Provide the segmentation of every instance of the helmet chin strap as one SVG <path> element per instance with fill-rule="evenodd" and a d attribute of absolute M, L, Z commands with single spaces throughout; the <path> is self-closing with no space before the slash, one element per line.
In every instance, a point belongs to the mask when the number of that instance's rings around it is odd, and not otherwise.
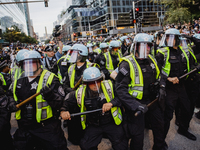
<path fill-rule="evenodd" d="M 41 67 L 42 66 L 38 67 L 38 62 L 37 65 L 37 70 L 32 73 L 36 74 L 37 72 Z"/>

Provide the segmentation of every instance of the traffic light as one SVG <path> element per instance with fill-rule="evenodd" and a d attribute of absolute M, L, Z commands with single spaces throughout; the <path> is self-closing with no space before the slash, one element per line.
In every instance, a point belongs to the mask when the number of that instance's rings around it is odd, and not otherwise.
<path fill-rule="evenodd" d="M 74 33 L 73 36 L 76 37 L 76 33 Z"/>
<path fill-rule="evenodd" d="M 133 24 L 136 24 L 137 22 L 137 20 L 135 19 L 133 19 Z"/>
<path fill-rule="evenodd" d="M 132 23 L 134 18 L 133 15 L 133 10 L 132 8 L 129 12 L 130 16 L 130 22 Z"/>
<path fill-rule="evenodd" d="M 138 19 L 140 15 L 139 12 L 139 8 L 135 8 L 135 19 Z"/>
<path fill-rule="evenodd" d="M 60 36 L 61 32 L 60 28 L 61 30 L 61 25 L 56 25 L 55 27 L 52 35 L 54 36 L 52 37 L 56 37 Z"/>
<path fill-rule="evenodd" d="M 48 7 L 48 0 L 44 0 L 45 7 Z"/>

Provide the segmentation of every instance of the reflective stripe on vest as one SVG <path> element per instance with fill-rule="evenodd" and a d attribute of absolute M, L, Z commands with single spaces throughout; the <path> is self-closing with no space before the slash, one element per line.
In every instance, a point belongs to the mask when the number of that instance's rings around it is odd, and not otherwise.
<path fill-rule="evenodd" d="M 198 62 L 195 55 L 194 54 L 194 53 L 191 47 L 190 46 L 188 50 L 193 57 L 195 61 L 195 63 L 199 63 Z"/>
<path fill-rule="evenodd" d="M 101 82 L 102 89 L 108 103 L 109 102 L 114 98 L 113 86 L 111 81 L 107 81 L 105 80 Z M 84 105 L 84 100 L 86 88 L 86 85 L 81 85 L 76 91 L 76 97 L 78 106 L 81 107 L 81 112 L 87 111 L 86 110 L 86 109 Z M 121 109 L 118 107 L 113 107 L 112 109 L 111 107 L 111 112 L 116 125 L 120 125 L 122 121 L 122 116 Z M 81 115 L 81 122 L 83 130 L 86 128 L 86 123 L 85 125 L 86 119 L 86 115 Z"/>
<path fill-rule="evenodd" d="M 106 68 L 111 74 L 114 70 L 114 68 L 112 60 L 110 53 L 111 52 L 107 52 L 103 54 L 105 55 L 104 56 L 106 60 Z M 118 50 L 118 58 L 119 60 L 118 61 L 120 62 L 122 57 L 123 57 L 121 52 L 122 51 Z"/>
<path fill-rule="evenodd" d="M 104 94 L 106 98 L 108 104 L 113 98 L 114 100 L 114 95 L 113 86 L 112 82 L 109 80 L 105 80 L 101 82 L 101 86 Z M 111 109 L 111 113 L 112 115 L 116 125 L 120 125 L 122 121 L 122 116 L 121 109 L 118 107 L 112 107 Z"/>
<path fill-rule="evenodd" d="M 99 48 L 97 48 L 93 51 L 96 52 L 98 54 L 100 54 L 101 53 L 101 49 Z"/>
<path fill-rule="evenodd" d="M 162 73 L 166 76 L 168 77 L 170 73 L 171 67 L 171 63 L 169 61 L 170 54 L 169 51 L 170 53 L 169 47 L 164 47 L 166 48 L 158 49 L 157 52 L 159 52 L 164 55 L 164 65 L 162 67 Z M 184 57 L 186 58 L 187 62 L 187 66 L 188 72 L 190 71 L 189 58 L 189 53 L 188 49 L 182 49 L 182 48 L 180 45 L 179 48 L 180 48 L 182 52 Z"/>
<path fill-rule="evenodd" d="M 82 112 L 86 111 L 86 108 L 84 106 L 84 100 L 86 88 L 86 85 L 81 85 L 76 91 L 76 95 L 77 103 L 81 108 L 80 112 Z M 86 115 L 81 115 L 81 123 L 83 130 L 86 128 L 86 123 L 85 125 L 86 119 Z"/>
<path fill-rule="evenodd" d="M 115 70 L 114 69 L 111 56 L 110 53 L 111 52 L 108 52 L 104 53 L 104 54 L 106 61 L 106 66 L 107 70 L 111 73 Z"/>
<path fill-rule="evenodd" d="M 2 85 L 5 86 L 6 86 L 6 82 L 3 75 L 2 74 L 1 72 L 0 74 L 0 80 L 2 81 Z"/>
<path fill-rule="evenodd" d="M 127 86 L 129 86 L 129 94 L 135 98 L 139 99 L 140 100 L 142 99 L 143 95 L 143 76 L 141 68 L 133 55 L 130 55 L 126 57 L 121 58 L 123 59 L 121 60 L 127 61 L 129 64 L 130 69 L 130 73 L 131 83 Z M 157 80 L 160 76 L 160 71 L 157 65 L 157 63 L 155 59 L 154 60 L 153 56 L 149 55 L 148 56 L 154 64 L 155 65 L 156 73 L 156 78 Z"/>
<path fill-rule="evenodd" d="M 128 62 L 129 64 L 130 69 L 130 73 L 131 83 L 127 86 L 129 86 L 129 94 L 135 98 L 139 99 L 141 100 L 143 96 L 143 75 L 140 67 L 137 61 L 136 61 L 134 56 L 133 55 L 129 55 L 129 56 L 122 58 L 121 61 L 123 60 Z"/>
<path fill-rule="evenodd" d="M 160 78 L 160 72 L 159 68 L 157 64 L 158 64 L 156 60 L 152 55 L 148 55 L 148 56 L 152 61 L 154 63 L 156 70 L 157 75 L 156 73 L 156 79 Z"/>
<path fill-rule="evenodd" d="M 41 94 L 36 97 L 36 119 L 38 123 L 39 123 L 44 120 L 46 120 L 52 117 L 53 115 L 51 106 L 45 101 L 47 100 L 42 99 L 42 95 Z M 45 86 L 49 84 L 50 86 L 52 82 L 55 75 L 55 74 L 52 73 L 47 70 L 44 70 L 41 75 L 39 80 L 37 89 L 36 93 L 40 92 L 41 89 Z M 18 110 L 16 113 L 16 118 L 17 120 L 21 119 L 21 110 Z M 16 83 L 14 88 L 16 89 Z M 17 101 L 17 99 L 14 100 Z"/>
<path fill-rule="evenodd" d="M 123 56 L 120 49 L 119 51 L 118 49 L 118 54 L 119 62 Z"/>
<path fill-rule="evenodd" d="M 72 64 L 72 66 L 71 64 L 68 70 L 68 74 L 70 83 L 70 88 L 74 88 L 75 84 L 74 85 L 75 77 L 75 70 L 76 64 Z M 86 62 L 86 68 L 91 67 L 93 64 L 94 63 Z M 96 64 L 96 62 L 94 65 L 95 68 Z"/>

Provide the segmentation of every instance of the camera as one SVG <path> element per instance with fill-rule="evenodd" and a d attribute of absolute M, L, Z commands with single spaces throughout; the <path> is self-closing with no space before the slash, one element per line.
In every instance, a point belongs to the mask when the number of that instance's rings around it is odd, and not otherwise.
<path fill-rule="evenodd" d="M 52 37 L 56 37 L 60 36 L 61 32 L 60 28 L 61 30 L 61 25 L 56 25 L 52 35 L 54 36 Z"/>

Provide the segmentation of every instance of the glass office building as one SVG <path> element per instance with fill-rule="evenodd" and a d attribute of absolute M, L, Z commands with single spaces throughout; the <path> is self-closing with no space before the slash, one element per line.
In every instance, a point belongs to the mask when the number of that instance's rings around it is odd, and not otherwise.
<path fill-rule="evenodd" d="M 27 27 L 25 15 L 24 7 L 23 3 L 20 3 L 16 4 L 6 4 L 0 5 L 0 32 L 3 33 L 6 29 L 7 28 L 12 27 L 10 26 L 14 25 L 18 26 L 21 31 L 26 33 L 27 35 Z M 1 3 L 8 2 L 19 1 L 21 0 L 1 0 Z"/>
<path fill-rule="evenodd" d="M 64 16 L 62 21 L 60 23 L 63 27 L 65 34 L 66 39 L 71 39 L 84 37 L 99 36 L 106 36 L 114 34 L 127 33 L 134 32 L 133 26 L 130 22 L 130 17 L 129 12 L 133 7 L 133 0 L 94 0 L 96 1 L 90 0 L 82 1 L 81 6 L 77 1 L 76 5 L 71 5 L 67 10 Z M 158 27 L 162 24 L 161 15 L 163 18 L 165 11 L 165 7 L 159 3 L 155 3 L 151 0 L 142 0 L 139 2 L 137 2 L 136 7 L 139 8 L 140 15 L 142 19 L 142 28 L 148 30 L 155 30 L 158 28 L 151 28 L 154 27 Z"/>

